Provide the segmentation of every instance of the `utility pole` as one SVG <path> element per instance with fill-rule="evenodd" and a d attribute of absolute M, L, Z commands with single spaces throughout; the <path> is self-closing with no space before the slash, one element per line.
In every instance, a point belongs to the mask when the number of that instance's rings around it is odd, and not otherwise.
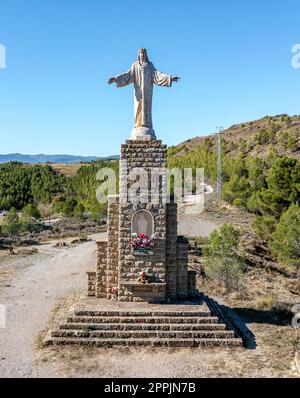
<path fill-rule="evenodd" d="M 221 135 L 223 131 L 223 127 L 217 127 L 218 131 L 217 136 L 217 190 L 216 195 L 217 193 L 217 198 L 220 202 L 222 195 L 222 139 L 221 141 L 222 136 Z"/>

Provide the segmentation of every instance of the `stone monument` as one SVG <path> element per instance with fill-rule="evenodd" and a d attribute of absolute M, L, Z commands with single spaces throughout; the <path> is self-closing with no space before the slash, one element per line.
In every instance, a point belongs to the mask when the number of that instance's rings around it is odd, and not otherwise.
<path fill-rule="evenodd" d="M 135 86 L 135 126 L 130 140 L 121 146 L 119 195 L 109 197 L 108 204 L 107 241 L 97 242 L 97 263 L 95 271 L 88 272 L 88 283 L 87 296 L 81 294 L 70 303 L 66 320 L 66 309 L 62 308 L 62 314 L 58 314 L 53 330 L 49 331 L 44 340 L 44 345 L 53 344 L 61 345 L 72 344 L 105 347 L 192 347 L 222 346 L 231 347 L 241 346 L 242 342 L 230 323 L 224 317 L 219 306 L 212 300 L 196 291 L 196 273 L 188 270 L 188 241 L 183 237 L 177 237 L 177 204 L 166 201 L 167 181 L 167 147 L 156 139 L 152 124 L 151 107 L 153 83 L 167 86 L 180 79 L 159 73 L 148 60 L 146 49 L 141 49 L 139 53 L 139 59 L 127 73 L 110 79 L 109 83 L 115 82 L 119 87 L 133 82 Z M 136 170 L 143 170 L 142 178 L 143 182 L 138 197 L 131 190 L 132 177 Z M 194 295 L 194 300 L 186 300 Z"/>
<path fill-rule="evenodd" d="M 152 104 L 153 84 L 170 87 L 173 81 L 180 81 L 179 77 L 174 77 L 159 72 L 149 60 L 146 49 L 140 49 L 138 59 L 132 66 L 128 72 L 109 79 L 108 84 L 115 83 L 120 88 L 133 82 L 135 90 L 135 122 L 131 137 L 121 148 L 120 167 L 120 196 L 108 198 L 108 242 L 98 242 L 98 250 L 97 271 L 88 273 L 88 295 L 104 298 L 113 298 L 117 295 L 119 301 L 136 301 L 163 302 L 168 299 L 186 299 L 195 287 L 195 274 L 188 271 L 188 242 L 182 237 L 177 237 L 177 205 L 173 203 L 166 203 L 167 181 L 167 146 L 156 139 L 152 123 Z M 159 194 L 143 203 L 136 203 L 127 196 L 127 175 L 136 169 L 141 169 L 145 170 L 149 191 L 153 193 L 153 175 L 157 174 L 160 178 Z M 149 247 L 139 247 L 135 250 L 131 243 L 137 241 L 151 240 L 153 236 L 153 243 L 149 243 Z M 144 273 L 148 274 L 147 283 L 143 283 L 140 276 Z"/>

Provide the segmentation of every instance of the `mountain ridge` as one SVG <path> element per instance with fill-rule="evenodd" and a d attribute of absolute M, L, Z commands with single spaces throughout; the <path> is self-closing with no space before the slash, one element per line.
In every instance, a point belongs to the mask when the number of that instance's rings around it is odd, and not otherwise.
<path fill-rule="evenodd" d="M 270 149 L 273 148 L 277 150 L 279 155 L 284 156 L 292 157 L 300 160 L 300 115 L 290 116 L 286 114 L 272 116 L 266 116 L 260 119 L 255 120 L 233 125 L 222 132 L 222 136 L 225 147 L 225 152 L 235 156 L 241 152 L 246 156 L 251 155 L 263 158 L 267 157 Z M 115 155 L 103 157 L 91 156 L 81 156 L 62 154 L 47 155 L 43 154 L 29 155 L 17 153 L 0 154 L 0 164 L 13 161 L 28 164 L 44 164 L 48 163 L 57 164 L 77 164 L 103 160 L 107 161 L 112 160 L 119 160 L 119 155 Z M 187 152 L 195 150 L 199 146 L 205 143 L 210 146 L 211 151 L 216 151 L 217 137 L 216 133 L 208 135 L 195 137 L 185 141 L 177 145 L 171 146 L 174 156 L 184 156 Z"/>
<path fill-rule="evenodd" d="M 115 160 L 119 159 L 119 155 L 114 155 L 105 157 L 89 156 L 85 156 L 61 154 L 48 155 L 42 154 L 30 155 L 18 153 L 12 153 L 10 154 L 0 154 L 0 164 L 11 162 L 18 162 L 28 164 L 44 164 L 48 163 L 61 164 L 74 164 L 83 162 L 84 163 L 101 160 Z"/>
<path fill-rule="evenodd" d="M 273 116 L 266 116 L 260 119 L 255 120 L 233 125 L 222 132 L 223 148 L 225 153 L 235 156 L 241 153 L 245 156 L 251 155 L 255 157 L 265 158 L 268 156 L 270 149 L 275 149 L 280 156 L 285 156 L 295 158 L 300 161 L 300 115 L 290 116 L 286 114 Z M 195 150 L 200 146 L 204 144 L 208 146 L 212 151 L 216 152 L 217 140 L 217 134 L 209 134 L 211 135 L 200 136 L 192 138 L 172 147 L 174 156 L 178 157 L 186 155 L 187 153 Z"/>

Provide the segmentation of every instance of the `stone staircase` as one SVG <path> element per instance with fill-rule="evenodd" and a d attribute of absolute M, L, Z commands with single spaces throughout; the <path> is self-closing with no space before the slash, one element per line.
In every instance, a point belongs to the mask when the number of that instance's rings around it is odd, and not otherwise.
<path fill-rule="evenodd" d="M 195 347 L 208 346 L 239 347 L 243 345 L 242 341 L 230 327 L 221 319 L 220 314 L 213 314 L 210 310 L 200 311 L 175 311 L 163 310 L 161 305 L 159 310 L 134 311 L 130 310 L 107 310 L 103 311 L 89 310 L 77 310 L 63 323 L 59 324 L 58 329 L 50 332 L 45 344 L 65 345 L 72 344 L 105 347 L 121 347 L 140 346 L 163 347 Z"/>

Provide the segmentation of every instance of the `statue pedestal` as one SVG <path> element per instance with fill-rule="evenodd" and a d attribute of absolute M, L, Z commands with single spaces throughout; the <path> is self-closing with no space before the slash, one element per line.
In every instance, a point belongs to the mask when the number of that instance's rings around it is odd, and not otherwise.
<path fill-rule="evenodd" d="M 133 129 L 131 135 L 131 140 L 135 140 L 150 141 L 156 140 L 156 136 L 154 130 L 146 127 L 137 127 Z"/>
<path fill-rule="evenodd" d="M 88 274 L 88 295 L 100 298 L 116 299 L 120 302 L 162 302 L 167 299 L 184 299 L 193 292 L 189 291 L 188 286 L 195 288 L 195 275 L 191 275 L 188 271 L 188 241 L 177 236 L 177 203 L 166 203 L 165 198 L 167 190 L 167 146 L 163 145 L 161 141 L 153 140 L 147 129 L 145 139 L 134 139 L 126 141 L 121 147 L 120 180 L 120 196 L 109 196 L 108 201 L 108 219 L 107 223 L 108 241 L 98 242 L 97 247 L 97 271 Z M 148 179 L 149 197 L 146 203 L 132 202 L 128 196 L 128 175 L 136 169 L 144 169 L 146 173 L 143 178 Z M 148 238 L 154 235 L 154 243 L 149 251 L 140 253 L 134 250 L 132 243 L 133 237 L 143 234 Z M 145 284 L 140 283 L 141 273 L 151 274 L 156 282 Z M 160 173 L 159 194 L 155 192 L 155 183 L 152 173 Z"/>

